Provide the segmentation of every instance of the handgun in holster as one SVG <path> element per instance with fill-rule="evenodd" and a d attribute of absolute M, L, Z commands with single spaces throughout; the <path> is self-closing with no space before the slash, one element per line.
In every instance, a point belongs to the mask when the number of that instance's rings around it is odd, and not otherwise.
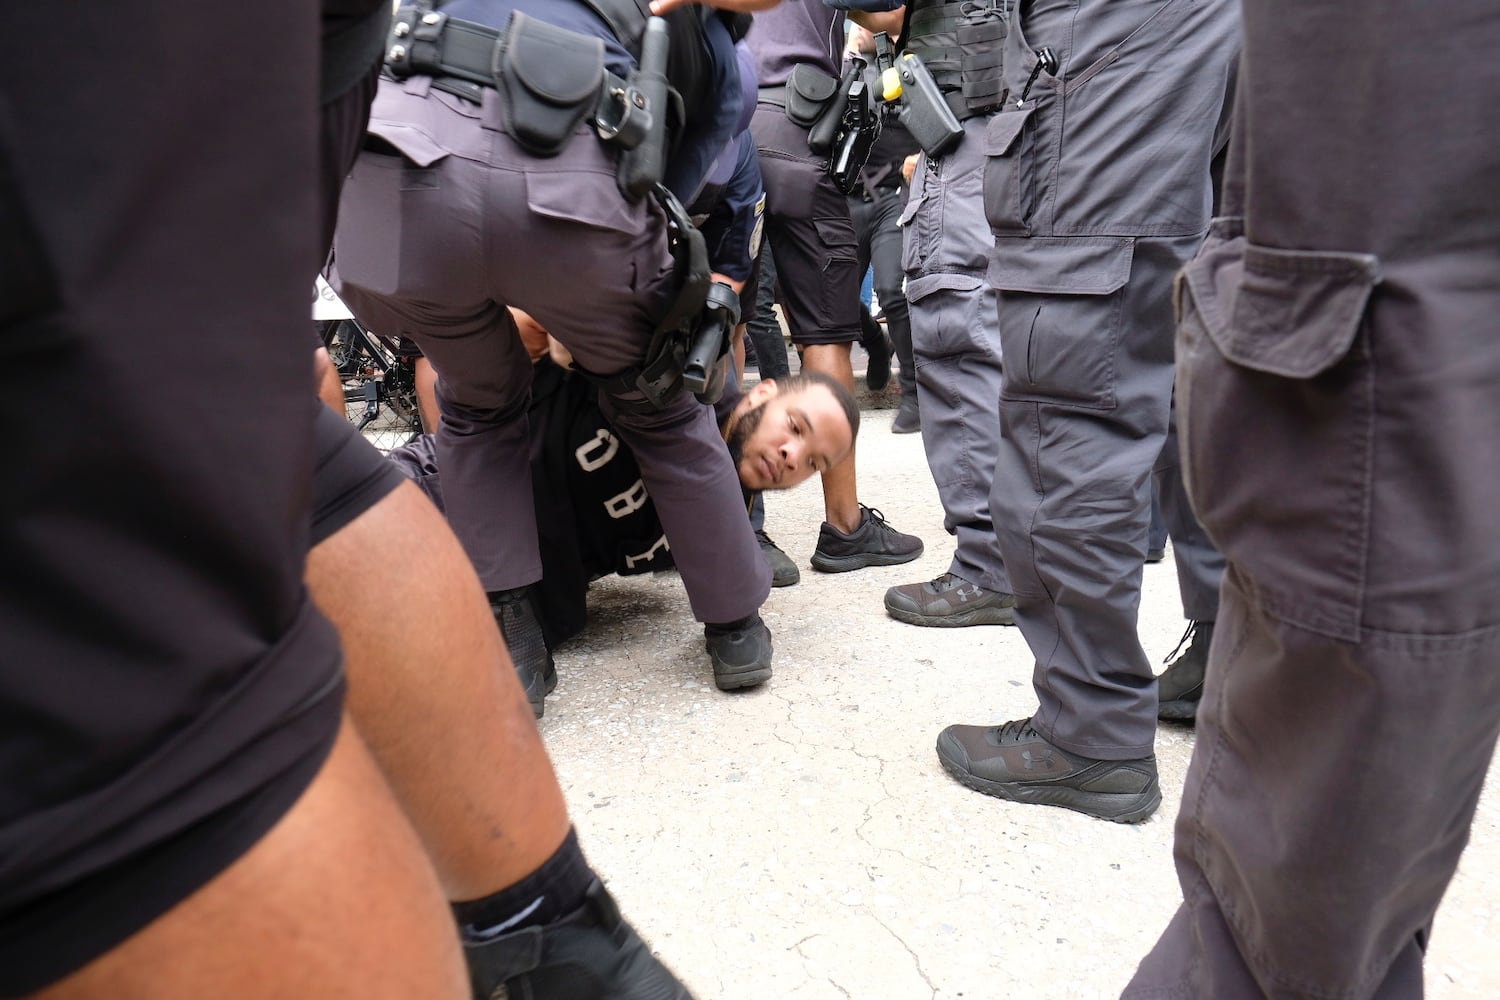
<path fill-rule="evenodd" d="M 908 51 L 895 58 L 888 33 L 880 32 L 875 35 L 876 54 L 882 89 L 881 98 L 888 108 L 895 101 L 897 119 L 913 137 L 928 157 L 935 158 L 952 150 L 964 136 L 963 128 L 929 70 L 918 55 Z"/>
<path fill-rule="evenodd" d="M 727 380 L 729 361 L 730 333 L 739 322 L 740 306 L 739 295 L 726 283 L 715 281 L 709 287 L 700 323 L 694 334 L 683 368 L 683 384 L 700 402 L 711 405 L 720 400 Z"/>
<path fill-rule="evenodd" d="M 865 61 L 854 56 L 840 84 L 840 93 L 843 104 L 829 159 L 828 173 L 838 188 L 845 194 L 851 193 L 856 187 L 871 150 L 880 133 L 881 122 L 870 99 L 868 86 L 864 79 Z"/>

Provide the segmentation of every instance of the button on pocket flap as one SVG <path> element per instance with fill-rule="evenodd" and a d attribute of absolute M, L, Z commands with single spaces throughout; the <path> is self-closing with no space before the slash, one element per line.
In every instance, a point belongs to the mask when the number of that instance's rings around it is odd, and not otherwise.
<path fill-rule="evenodd" d="M 1046 294 L 1107 295 L 1122 288 L 1129 278 L 1133 260 L 1134 240 L 1128 237 L 1039 237 L 1011 239 L 1000 237 L 988 271 L 991 282 L 1000 290 Z"/>
<path fill-rule="evenodd" d="M 387 143 L 407 159 L 419 167 L 427 167 L 448 155 L 448 151 L 436 143 L 431 137 L 411 126 L 389 121 L 371 121 L 367 129 L 368 133 Z M 373 149 L 378 147 L 378 143 L 366 146 Z"/>
<path fill-rule="evenodd" d="M 1027 120 L 1035 110 L 1035 103 L 1029 106 L 1014 110 L 1009 107 L 1005 110 L 991 116 L 986 128 L 983 149 L 987 156 L 1004 156 L 1010 153 Z"/>
<path fill-rule="evenodd" d="M 1379 259 L 1368 254 L 1276 249 L 1236 241 L 1226 245 L 1214 268 L 1190 270 L 1187 279 L 1208 332 L 1226 358 L 1245 367 L 1290 378 L 1310 378 L 1324 372 L 1349 352 L 1365 315 L 1371 291 L 1380 280 Z M 1234 247 L 1243 250 L 1239 262 L 1232 255 Z"/>
<path fill-rule="evenodd" d="M 526 175 L 527 198 L 530 209 L 539 215 L 564 221 L 630 234 L 640 231 L 646 223 L 636 214 L 645 209 L 627 202 L 620 196 L 612 178 L 608 184 L 580 183 L 578 173 L 531 172 Z"/>

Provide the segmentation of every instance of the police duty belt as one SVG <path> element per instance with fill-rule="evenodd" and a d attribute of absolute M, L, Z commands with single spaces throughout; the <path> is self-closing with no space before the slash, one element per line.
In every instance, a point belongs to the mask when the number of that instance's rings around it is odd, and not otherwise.
<path fill-rule="evenodd" d="M 432 77 L 432 87 L 481 104 L 485 88 L 500 90 L 516 103 L 529 101 L 542 121 L 538 139 L 529 142 L 524 122 L 513 136 L 524 146 L 539 143 L 532 151 L 544 156 L 558 150 L 547 146 L 552 133 L 565 130 L 565 123 L 554 123 L 546 118 L 588 119 L 602 139 L 630 150 L 640 145 L 651 129 L 653 113 L 645 96 L 630 82 L 602 68 L 602 40 L 542 22 L 517 10 L 503 30 L 453 17 L 432 9 L 428 3 L 398 9 L 385 55 L 385 70 L 397 80 L 421 73 Z"/>

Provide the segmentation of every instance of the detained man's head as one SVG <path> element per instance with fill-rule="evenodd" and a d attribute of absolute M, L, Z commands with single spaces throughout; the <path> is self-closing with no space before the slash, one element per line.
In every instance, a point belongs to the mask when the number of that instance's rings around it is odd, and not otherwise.
<path fill-rule="evenodd" d="M 804 372 L 774 380 L 763 380 L 748 392 L 731 415 L 726 439 L 742 485 L 751 490 L 788 489 L 841 462 L 852 450 L 859 423 L 859 409 L 851 393 L 842 384 L 820 373 Z"/>

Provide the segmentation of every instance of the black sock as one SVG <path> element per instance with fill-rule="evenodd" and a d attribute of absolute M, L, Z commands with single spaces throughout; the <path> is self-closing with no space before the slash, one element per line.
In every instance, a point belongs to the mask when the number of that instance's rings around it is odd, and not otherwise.
<path fill-rule="evenodd" d="M 515 884 L 483 898 L 453 904 L 452 908 L 465 943 L 479 943 L 524 927 L 549 923 L 575 910 L 582 904 L 585 892 L 597 877 L 589 866 L 580 849 L 575 830 L 571 829 L 557 851 L 534 872 Z"/>

